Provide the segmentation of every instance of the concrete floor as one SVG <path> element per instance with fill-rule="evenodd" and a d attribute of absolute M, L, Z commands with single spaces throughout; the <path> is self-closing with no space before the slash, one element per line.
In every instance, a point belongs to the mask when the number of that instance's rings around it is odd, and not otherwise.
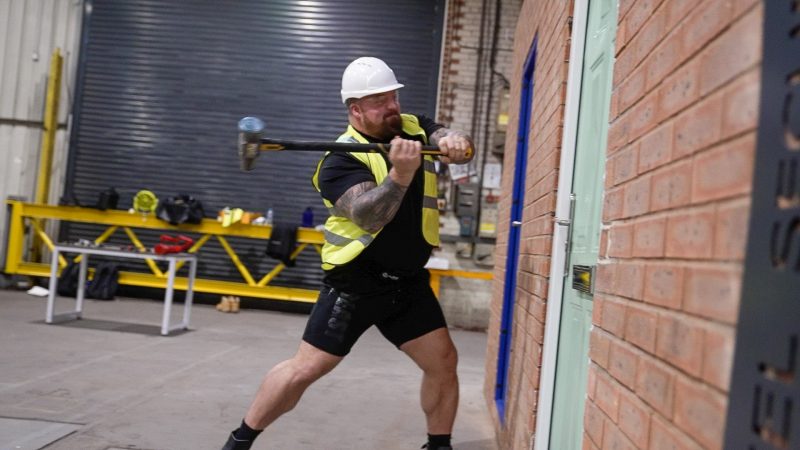
<path fill-rule="evenodd" d="M 100 450 L 125 449 L 171 450 L 220 449 L 230 431 L 238 425 L 265 371 L 294 354 L 305 324 L 306 315 L 246 309 L 237 314 L 222 314 L 209 305 L 195 305 L 192 310 L 191 330 L 166 337 L 158 335 L 162 306 L 159 301 L 122 298 L 109 302 L 87 300 L 83 319 L 52 325 L 44 324 L 46 300 L 23 292 L 0 289 L 0 449 Z M 348 357 L 335 370 L 310 388 L 296 409 L 277 421 L 260 436 L 254 449 L 332 450 L 343 449 L 418 449 L 425 441 L 424 419 L 418 404 L 419 371 L 413 363 L 372 329 L 365 334 Z M 461 450 L 495 450 L 493 430 L 482 393 L 486 334 L 478 332 L 451 330 L 460 354 L 461 399 L 454 435 L 454 448 Z M 73 308 L 74 300 L 62 298 L 57 301 L 57 312 Z M 176 323 L 181 305 L 177 305 L 171 316 Z"/>

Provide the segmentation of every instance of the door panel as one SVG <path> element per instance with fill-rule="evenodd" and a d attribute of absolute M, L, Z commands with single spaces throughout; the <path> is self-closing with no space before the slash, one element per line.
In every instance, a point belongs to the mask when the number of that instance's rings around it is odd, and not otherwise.
<path fill-rule="evenodd" d="M 567 257 L 568 268 L 563 293 L 557 360 L 550 443 L 549 448 L 561 450 L 581 449 L 588 366 L 588 350 L 592 313 L 592 294 L 574 289 L 572 266 L 596 266 L 599 249 L 605 159 L 616 25 L 616 3 L 612 0 L 592 0 L 589 4 L 585 50 L 583 64 L 584 70 L 581 86 L 581 102 L 578 117 L 577 139 L 572 188 L 575 200 L 572 215 L 570 245 Z"/>

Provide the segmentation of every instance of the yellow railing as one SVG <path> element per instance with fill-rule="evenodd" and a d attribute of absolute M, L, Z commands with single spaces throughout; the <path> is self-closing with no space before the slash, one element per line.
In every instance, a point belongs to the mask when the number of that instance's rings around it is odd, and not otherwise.
<path fill-rule="evenodd" d="M 213 219 L 203 219 L 202 223 L 195 225 L 186 224 L 173 226 L 151 215 L 131 214 L 125 211 L 115 210 L 100 211 L 96 209 L 65 206 L 52 206 L 27 203 L 8 199 L 9 210 L 8 225 L 8 238 L 4 271 L 9 274 L 49 277 L 50 271 L 49 264 L 24 260 L 24 248 L 26 223 L 44 245 L 53 250 L 53 241 L 46 233 L 42 222 L 47 219 L 102 225 L 109 227 L 93 241 L 97 244 L 105 243 L 120 227 L 135 247 L 144 250 L 145 246 L 138 238 L 134 229 L 155 229 L 167 231 L 200 234 L 201 236 L 190 249 L 189 253 L 197 253 L 212 237 L 217 239 L 242 277 L 242 281 L 233 281 L 196 278 L 194 286 L 195 292 L 314 303 L 319 291 L 310 289 L 276 286 L 268 284 L 287 266 L 280 262 L 267 273 L 257 280 L 240 260 L 233 248 L 228 244 L 227 237 L 238 237 L 269 240 L 272 227 L 266 226 L 236 224 L 227 228 Z M 145 287 L 166 288 L 167 276 L 152 260 L 146 260 L 152 273 L 120 271 L 119 284 Z M 309 228 L 297 228 L 297 247 L 291 256 L 292 261 L 304 250 L 310 246 L 319 252 L 324 241 L 322 232 Z M 485 279 L 489 280 L 493 275 L 489 272 L 478 272 L 432 269 L 431 274 L 431 285 L 438 297 L 442 276 Z M 186 277 L 176 277 L 175 288 L 185 290 L 187 283 Z M 59 266 L 63 269 L 68 263 L 60 255 Z"/>

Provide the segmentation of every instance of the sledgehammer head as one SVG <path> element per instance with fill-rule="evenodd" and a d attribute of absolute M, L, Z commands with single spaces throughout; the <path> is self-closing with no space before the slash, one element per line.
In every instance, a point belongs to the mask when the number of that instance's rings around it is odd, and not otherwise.
<path fill-rule="evenodd" d="M 239 135 L 238 142 L 239 146 L 238 151 L 241 163 L 242 170 L 249 171 L 253 169 L 255 161 L 258 156 L 262 136 L 265 126 L 264 122 L 260 119 L 256 117 L 245 117 L 240 120 L 238 124 Z"/>

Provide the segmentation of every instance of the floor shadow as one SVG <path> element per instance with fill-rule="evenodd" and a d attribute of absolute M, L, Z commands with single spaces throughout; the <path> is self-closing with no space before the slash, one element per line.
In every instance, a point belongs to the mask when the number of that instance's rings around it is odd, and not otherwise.
<path fill-rule="evenodd" d="M 80 318 L 82 319 L 56 321 L 52 324 L 48 324 L 44 321 L 34 321 L 34 323 L 67 327 L 129 333 L 154 336 L 161 336 L 161 326 L 103 320 Z M 191 330 L 174 330 L 169 333 L 169 337 L 181 335 L 191 331 Z"/>

